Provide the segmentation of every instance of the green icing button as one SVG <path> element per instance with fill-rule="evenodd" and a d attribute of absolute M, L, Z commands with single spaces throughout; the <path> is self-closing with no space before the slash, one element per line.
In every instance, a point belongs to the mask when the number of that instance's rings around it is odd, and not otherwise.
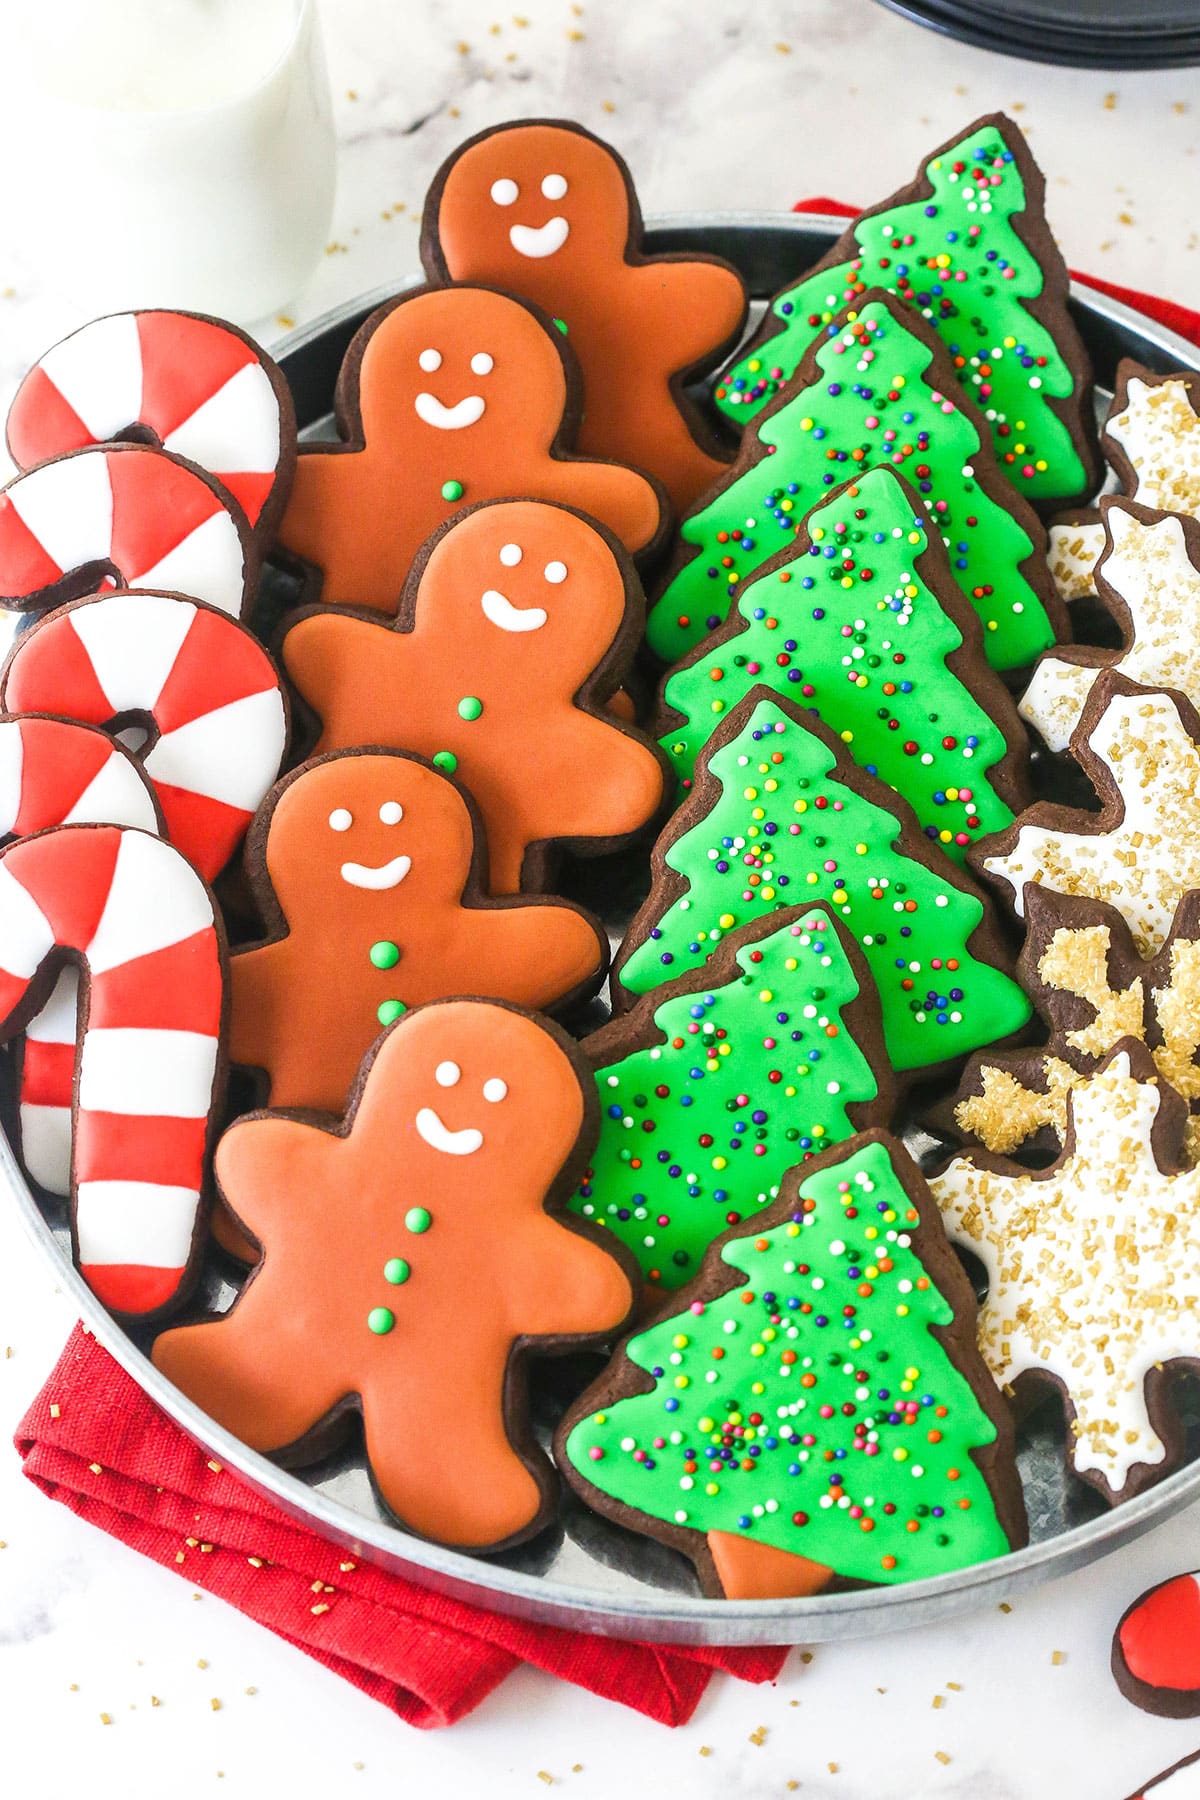
<path fill-rule="evenodd" d="M 433 765 L 443 772 L 452 774 L 456 771 L 458 764 L 457 758 L 452 752 L 443 750 L 434 754 L 432 758 Z"/>
<path fill-rule="evenodd" d="M 369 1313 L 367 1319 L 368 1328 L 376 1335 L 386 1335 L 392 1330 L 395 1324 L 395 1317 L 391 1310 L 385 1307 L 375 1307 Z"/>
<path fill-rule="evenodd" d="M 464 491 L 463 484 L 457 480 L 448 480 L 442 484 L 441 493 L 443 499 L 449 502 L 453 502 L 462 498 Z"/>
<path fill-rule="evenodd" d="M 404 1003 L 396 999 L 390 999 L 381 1003 L 377 1009 L 377 1018 L 380 1025 L 387 1026 L 393 1023 L 405 1013 L 406 1007 Z"/>
<path fill-rule="evenodd" d="M 429 1211 L 423 1207 L 413 1207 L 405 1214 L 405 1227 L 414 1234 L 422 1234 L 428 1230 L 432 1223 L 432 1217 Z"/>
<path fill-rule="evenodd" d="M 411 1272 L 409 1264 L 404 1259 L 397 1257 L 392 1257 L 385 1263 L 383 1272 L 385 1280 L 394 1285 L 401 1285 L 407 1281 Z"/>
<path fill-rule="evenodd" d="M 466 721 L 475 721 L 481 716 L 483 709 L 483 702 L 475 696 L 466 696 L 458 702 L 457 709 L 459 716 Z"/>
<path fill-rule="evenodd" d="M 375 968 L 382 970 L 388 970 L 395 966 L 399 960 L 400 953 L 397 944 L 388 940 L 380 940 L 371 946 L 369 953 L 370 959 Z"/>

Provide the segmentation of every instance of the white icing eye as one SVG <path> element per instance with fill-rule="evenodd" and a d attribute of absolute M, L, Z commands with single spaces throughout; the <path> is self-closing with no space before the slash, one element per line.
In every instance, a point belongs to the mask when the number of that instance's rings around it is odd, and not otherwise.
<path fill-rule="evenodd" d="M 481 352 L 473 355 L 470 362 L 471 371 L 478 375 L 486 375 L 492 372 L 494 365 L 494 359 L 489 353 Z"/>
<path fill-rule="evenodd" d="M 568 571 L 566 565 L 562 561 L 556 560 L 547 564 L 544 571 L 545 579 L 549 582 L 556 585 L 561 583 L 566 579 Z"/>
<path fill-rule="evenodd" d="M 399 823 L 404 816 L 401 804 L 395 801 L 389 801 L 382 804 L 379 810 L 379 818 L 382 823 L 389 826 Z"/>
<path fill-rule="evenodd" d="M 487 1079 L 483 1087 L 483 1096 L 486 1101 L 494 1103 L 502 1101 L 507 1095 L 508 1091 L 507 1083 L 501 1078 L 496 1077 Z"/>
<path fill-rule="evenodd" d="M 548 174 L 541 183 L 541 191 L 544 197 L 553 201 L 561 200 L 566 194 L 568 190 L 568 180 L 560 174 Z"/>
<path fill-rule="evenodd" d="M 328 823 L 331 829 L 337 832 L 343 832 L 349 829 L 353 822 L 353 817 L 349 810 L 342 808 L 335 808 L 329 816 Z"/>
<path fill-rule="evenodd" d="M 436 372 L 442 365 L 442 354 L 434 348 L 428 348 L 420 353 L 418 360 L 420 368 L 425 372 L 429 373 Z"/>
<path fill-rule="evenodd" d="M 519 189 L 517 183 L 509 178 L 500 178 L 493 183 L 490 190 L 491 197 L 494 203 L 503 207 L 511 206 L 518 199 Z"/>
<path fill-rule="evenodd" d="M 461 1077 L 461 1068 L 452 1061 L 447 1060 L 439 1064 L 435 1071 L 435 1079 L 440 1086 L 448 1088 L 457 1084 Z"/>
<path fill-rule="evenodd" d="M 505 567 L 515 567 L 521 562 L 523 554 L 521 547 L 514 543 L 503 545 L 499 553 L 499 559 Z"/>

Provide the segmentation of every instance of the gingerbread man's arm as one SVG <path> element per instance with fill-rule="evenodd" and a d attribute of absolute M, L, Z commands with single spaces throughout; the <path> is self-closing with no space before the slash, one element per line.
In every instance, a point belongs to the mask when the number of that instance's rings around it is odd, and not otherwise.
<path fill-rule="evenodd" d="M 526 1270 L 536 1271 L 536 1281 L 529 1278 L 519 1285 L 514 1278 L 506 1301 L 513 1337 L 616 1332 L 624 1325 L 633 1305 L 634 1293 L 629 1274 L 610 1251 L 541 1210 L 532 1215 L 523 1217 L 513 1240 L 512 1269 L 515 1275 Z"/>
<path fill-rule="evenodd" d="M 344 1397 L 345 1386 L 313 1337 L 305 1311 L 276 1280 L 268 1260 L 250 1282 L 230 1313 L 219 1319 L 166 1331 L 157 1338 L 151 1357 L 157 1367 L 203 1410 L 252 1448 L 273 1453 L 297 1442 Z"/>
<path fill-rule="evenodd" d="M 660 258 L 629 272 L 634 292 L 629 306 L 648 335 L 660 334 L 670 346 L 673 365 L 681 370 L 707 357 L 733 333 L 744 315 L 745 299 L 741 284 L 734 272 L 715 263 L 701 261 L 678 263 Z"/>
<path fill-rule="evenodd" d="M 280 1042 L 276 1015 L 281 1004 L 288 1000 L 289 948 L 286 940 L 236 951 L 231 955 L 229 965 L 230 994 L 228 1055 L 232 1063 L 271 1071 L 275 1046 Z"/>
<path fill-rule="evenodd" d="M 339 690 L 344 680 L 344 670 L 357 651 L 368 667 L 373 659 L 372 642 L 388 627 L 329 612 L 319 612 L 301 618 L 285 635 L 281 649 L 281 659 L 286 672 L 304 701 L 320 718 L 323 725 L 336 712 Z"/>
<path fill-rule="evenodd" d="M 594 992 L 604 968 L 604 948 L 587 916 L 559 903 L 522 903 L 518 905 L 471 909 L 462 915 L 472 933 L 479 933 L 479 967 L 489 969 L 489 994 L 544 1011 L 578 989 Z M 515 877 L 509 892 L 515 892 L 519 881 L 520 857 L 515 858 Z M 507 976 L 510 970 L 515 978 L 510 990 Z M 536 970 L 536 992 L 531 986 Z"/>
<path fill-rule="evenodd" d="M 662 765 L 648 740 L 619 731 L 610 720 L 573 708 L 573 730 L 558 767 L 550 760 L 550 742 L 547 736 L 540 775 L 545 795 L 570 795 L 569 807 L 547 824 L 546 836 L 624 836 L 653 819 L 663 802 L 665 777 Z"/>

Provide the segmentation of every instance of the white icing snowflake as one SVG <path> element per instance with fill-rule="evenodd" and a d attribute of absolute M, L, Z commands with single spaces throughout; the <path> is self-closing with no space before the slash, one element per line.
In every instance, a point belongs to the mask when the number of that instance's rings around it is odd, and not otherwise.
<path fill-rule="evenodd" d="M 1096 1472 L 1119 1496 L 1134 1465 L 1162 1463 L 1167 1451 L 1151 1423 L 1144 1390 L 1147 1373 L 1175 1359 L 1200 1357 L 1200 1169 L 1165 1175 L 1156 1164 L 1150 1134 L 1161 1103 L 1157 1082 L 1133 1074 L 1130 1053 L 1124 1050 L 1070 1095 L 1075 1131 L 1074 1150 L 1049 1171 L 996 1174 L 961 1156 L 931 1182 L 951 1237 L 969 1246 L 988 1268 L 989 1292 L 979 1314 L 979 1349 L 999 1384 L 1010 1384 L 1026 1371 L 1040 1371 L 1060 1379 L 1074 1411 L 1072 1460 L 1078 1472 Z"/>
<path fill-rule="evenodd" d="M 1200 886 L 1200 752 L 1169 693 L 1140 690 L 1113 694 L 1086 741 L 1093 753 L 1109 770 L 1123 802 L 1123 817 L 1109 831 L 1091 829 L 1095 815 L 1078 813 L 1079 830 L 1019 823 L 1011 851 L 982 859 L 985 872 L 1011 887 L 1014 910 L 1024 917 L 1024 886 L 1032 882 L 1066 895 L 1085 895 L 1110 902 L 1125 918 L 1141 956 L 1152 956 L 1162 947 L 1181 895 Z"/>
<path fill-rule="evenodd" d="M 1102 562 L 1102 575 L 1129 608 L 1131 642 L 1107 663 L 1146 687 L 1168 686 L 1182 691 L 1195 703 L 1200 703 L 1200 570 L 1191 562 L 1180 518 L 1168 514 L 1148 524 L 1119 504 L 1111 504 L 1106 515 L 1113 546 Z M 1039 661 L 1019 708 L 1022 717 L 1037 730 L 1052 750 L 1064 751 L 1100 670 L 1073 662 L 1069 652 L 1065 656 L 1048 654 Z"/>

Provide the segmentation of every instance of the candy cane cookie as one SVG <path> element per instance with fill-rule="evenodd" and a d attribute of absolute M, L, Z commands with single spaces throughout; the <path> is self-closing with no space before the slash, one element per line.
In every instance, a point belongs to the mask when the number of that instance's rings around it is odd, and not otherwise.
<path fill-rule="evenodd" d="M 0 852 L 0 1040 L 14 1037 L 43 1005 L 62 964 L 69 959 L 82 968 L 82 988 L 76 1057 L 71 1194 L 72 1233 L 77 1264 L 94 1292 L 113 1312 L 143 1316 L 162 1313 L 185 1294 L 204 1223 L 205 1172 L 210 1128 L 223 1090 L 224 936 L 210 891 L 183 856 L 164 841 L 138 829 L 106 825 L 64 825 L 15 842 Z"/>
<path fill-rule="evenodd" d="M 7 444 L 20 470 L 77 449 L 119 440 L 148 442 L 187 459 L 214 475 L 241 505 L 260 539 L 271 536 L 289 491 L 295 458 L 295 413 L 287 383 L 275 362 L 247 335 L 223 321 L 201 315 L 167 310 L 140 310 L 96 318 L 49 349 L 28 373 L 14 397 L 7 420 Z"/>
<path fill-rule="evenodd" d="M 162 820 L 152 789 L 130 752 L 97 728 L 43 715 L 22 715 L 0 719 L 0 838 L 24 837 L 61 824 L 102 823 L 133 826 L 161 835 Z M 70 1191 L 72 1090 L 77 1032 L 78 970 L 73 965 L 62 969 L 48 1003 L 27 1026 L 20 1062 L 17 1151 L 27 1174 L 44 1191 L 65 1197 Z"/>
<path fill-rule="evenodd" d="M 280 680 L 270 656 L 248 630 L 213 607 L 173 594 L 120 591 L 74 602 L 41 619 L 19 637 L 0 676 L 0 705 L 9 712 L 47 712 L 114 730 L 139 724 L 152 734 L 139 760 L 161 806 L 167 838 L 192 861 L 205 879 L 214 879 L 236 850 L 256 808 L 280 772 L 288 744 L 288 711 Z"/>
<path fill-rule="evenodd" d="M 205 601 L 235 618 L 243 616 L 255 591 L 260 559 L 244 512 L 226 489 L 196 464 L 149 445 L 127 443 L 86 448 L 38 464 L 0 488 L 0 607 L 23 612 L 45 610 L 81 596 L 115 586 L 177 591 Z"/>

